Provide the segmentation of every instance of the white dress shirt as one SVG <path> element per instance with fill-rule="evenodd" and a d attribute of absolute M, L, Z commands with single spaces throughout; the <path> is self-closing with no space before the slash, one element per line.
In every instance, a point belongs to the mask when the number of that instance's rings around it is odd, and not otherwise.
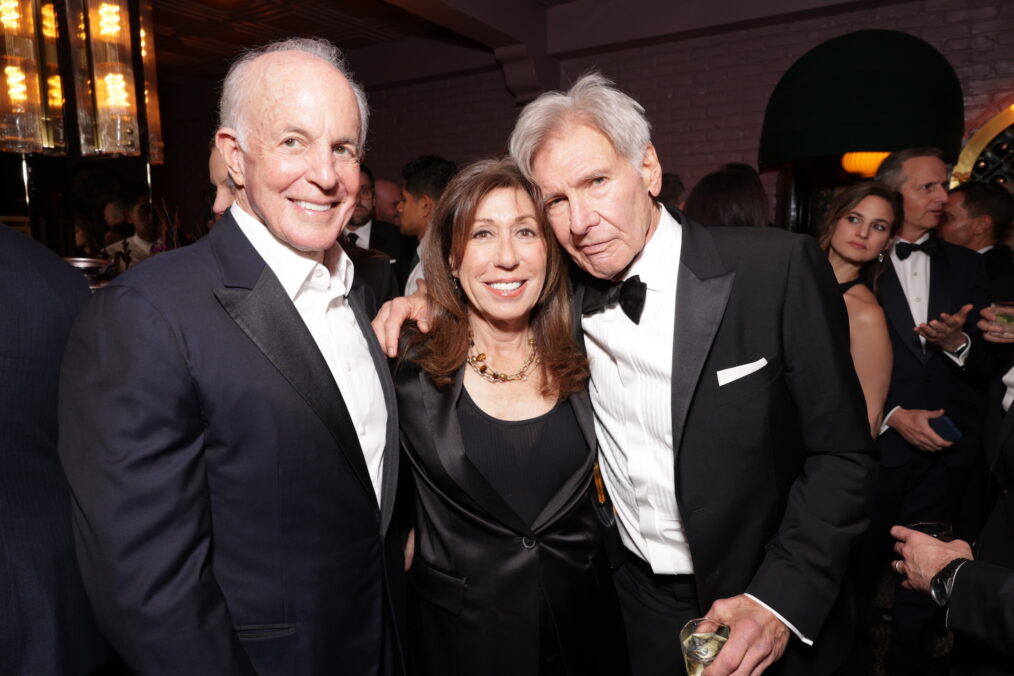
<path fill-rule="evenodd" d="M 1002 402 L 1003 411 L 1008 411 L 1012 403 L 1014 403 L 1014 367 L 1010 368 L 1001 379 L 1006 389 Z"/>
<path fill-rule="evenodd" d="M 324 252 L 309 253 L 295 250 L 279 240 L 262 224 L 234 203 L 229 209 L 241 230 L 273 272 L 292 301 L 320 351 L 341 394 L 357 432 L 372 484 L 379 504 L 388 414 L 380 381 L 364 335 L 347 300 L 354 276 L 353 263 L 337 243 Z"/>
<path fill-rule="evenodd" d="M 671 388 L 677 272 L 683 234 L 679 223 L 663 208 L 656 231 L 631 266 L 626 277 L 638 276 L 648 286 L 640 324 L 634 324 L 618 305 L 581 320 L 591 372 L 590 393 L 594 407 L 604 481 L 613 500 L 624 545 L 649 563 L 656 574 L 691 574 L 693 569 L 689 548 L 676 501 L 672 423 Z"/>
<path fill-rule="evenodd" d="M 409 296 L 417 292 L 419 279 L 425 279 L 425 276 L 422 262 L 424 246 L 426 241 L 424 236 L 416 250 L 416 256 L 420 259 L 413 268 L 407 280 L 405 290 L 405 296 Z"/>
<path fill-rule="evenodd" d="M 370 249 L 370 238 L 372 230 L 372 218 L 364 224 L 353 229 L 352 227 L 346 225 L 346 231 L 347 235 L 355 234 L 356 238 L 354 245 L 363 249 Z"/>
<path fill-rule="evenodd" d="M 913 327 L 928 321 L 928 313 L 930 286 L 931 262 L 930 256 L 922 251 L 912 251 L 904 261 L 897 256 L 896 246 L 892 246 L 890 255 L 892 264 L 907 301 L 914 323 Z M 957 355 L 943 349 L 943 354 L 962 367 L 971 349 L 970 338 L 964 334 L 967 347 Z M 880 431 L 881 435 L 889 428 L 888 421 L 892 414 L 900 407 L 896 406 L 885 415 Z M 922 244 L 930 238 L 930 234 L 926 233 L 912 244 Z M 919 341 L 925 350 L 926 339 L 919 334 Z M 959 308 L 953 308 L 949 311 L 955 311 Z"/>

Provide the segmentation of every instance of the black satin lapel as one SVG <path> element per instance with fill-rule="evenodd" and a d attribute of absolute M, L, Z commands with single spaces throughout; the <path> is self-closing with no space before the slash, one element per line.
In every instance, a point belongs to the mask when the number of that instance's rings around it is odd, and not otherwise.
<path fill-rule="evenodd" d="M 592 406 L 587 392 L 581 392 L 570 396 L 569 400 L 587 445 L 588 451 L 585 461 L 560 487 L 539 513 L 532 526 L 532 530 L 538 532 L 554 521 L 561 513 L 565 513 L 576 500 L 585 499 L 586 491 L 580 490 L 581 486 L 587 483 L 597 457 L 597 449 Z"/>
<path fill-rule="evenodd" d="M 442 391 L 436 389 L 426 374 L 421 372 L 419 376 L 426 410 L 432 424 L 433 434 L 431 450 L 457 489 L 457 498 L 466 504 L 471 504 L 479 510 L 486 513 L 496 521 L 521 533 L 532 534 L 529 527 L 506 502 L 471 462 L 466 455 L 456 407 L 463 385 L 463 373 L 459 370 L 454 385 Z"/>
<path fill-rule="evenodd" d="M 928 303 L 928 314 L 927 321 L 938 319 L 941 313 L 953 313 L 960 308 L 951 307 L 952 302 L 950 291 L 953 287 L 951 282 L 952 272 L 947 256 L 946 246 L 942 248 L 935 256 L 931 257 L 930 266 L 930 283 Z"/>
<path fill-rule="evenodd" d="M 723 275 L 700 279 L 681 261 L 678 270 L 672 372 L 672 424 L 674 452 L 678 455 L 689 407 L 707 357 L 724 314 L 735 277 L 735 272 L 728 272 Z"/>
<path fill-rule="evenodd" d="M 913 330 L 915 324 L 912 314 L 893 265 L 887 265 L 879 282 L 880 288 L 880 299 L 886 315 L 903 344 L 911 351 L 916 358 L 922 362 L 928 361 L 929 353 L 923 350 L 919 337 Z"/>
<path fill-rule="evenodd" d="M 364 295 L 368 292 L 365 286 L 353 287 L 347 298 L 360 328 L 365 338 L 382 387 L 387 415 L 387 424 L 381 482 L 381 532 L 386 533 L 392 516 L 397 489 L 400 455 L 396 396 L 387 357 L 383 354 L 369 320 Z"/>
<path fill-rule="evenodd" d="M 294 305 L 269 267 L 265 266 L 253 290 L 223 288 L 215 290 L 215 294 L 222 306 L 314 411 L 330 432 L 352 468 L 354 474 L 372 498 L 376 498 L 356 432 L 340 392 L 322 355 Z"/>

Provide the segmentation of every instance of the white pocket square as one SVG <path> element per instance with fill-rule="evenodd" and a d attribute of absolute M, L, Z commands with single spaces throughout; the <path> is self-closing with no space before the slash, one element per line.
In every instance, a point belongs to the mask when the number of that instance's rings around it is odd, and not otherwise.
<path fill-rule="evenodd" d="M 753 373 L 764 367 L 767 363 L 767 359 L 763 357 L 756 361 L 717 371 L 718 383 L 720 387 Z"/>

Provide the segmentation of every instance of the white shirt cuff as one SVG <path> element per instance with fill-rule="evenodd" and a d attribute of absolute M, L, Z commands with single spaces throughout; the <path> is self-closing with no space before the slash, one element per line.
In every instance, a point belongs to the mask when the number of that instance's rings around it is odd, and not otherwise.
<path fill-rule="evenodd" d="M 957 364 L 959 366 L 963 367 L 971 349 L 971 342 L 969 336 L 962 332 L 966 342 L 964 348 L 958 356 L 948 351 L 944 351 L 944 354 Z"/>
<path fill-rule="evenodd" d="M 879 436 L 885 433 L 890 427 L 888 424 L 888 420 L 893 413 L 901 407 L 899 406 L 895 406 L 885 415 L 880 429 L 877 436 Z"/>
<path fill-rule="evenodd" d="M 747 593 L 745 595 L 769 611 L 780 621 L 798 638 L 808 646 L 813 646 L 813 641 L 805 636 L 800 632 L 789 622 L 775 610 L 751 594 Z"/>

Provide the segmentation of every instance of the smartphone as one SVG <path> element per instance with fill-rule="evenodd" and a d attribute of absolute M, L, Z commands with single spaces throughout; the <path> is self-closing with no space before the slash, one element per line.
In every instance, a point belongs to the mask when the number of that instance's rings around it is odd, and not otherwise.
<path fill-rule="evenodd" d="M 963 434 L 950 418 L 946 416 L 941 416 L 936 418 L 932 418 L 928 421 L 931 428 L 942 438 L 946 441 L 953 442 L 959 441 L 963 436 Z"/>

